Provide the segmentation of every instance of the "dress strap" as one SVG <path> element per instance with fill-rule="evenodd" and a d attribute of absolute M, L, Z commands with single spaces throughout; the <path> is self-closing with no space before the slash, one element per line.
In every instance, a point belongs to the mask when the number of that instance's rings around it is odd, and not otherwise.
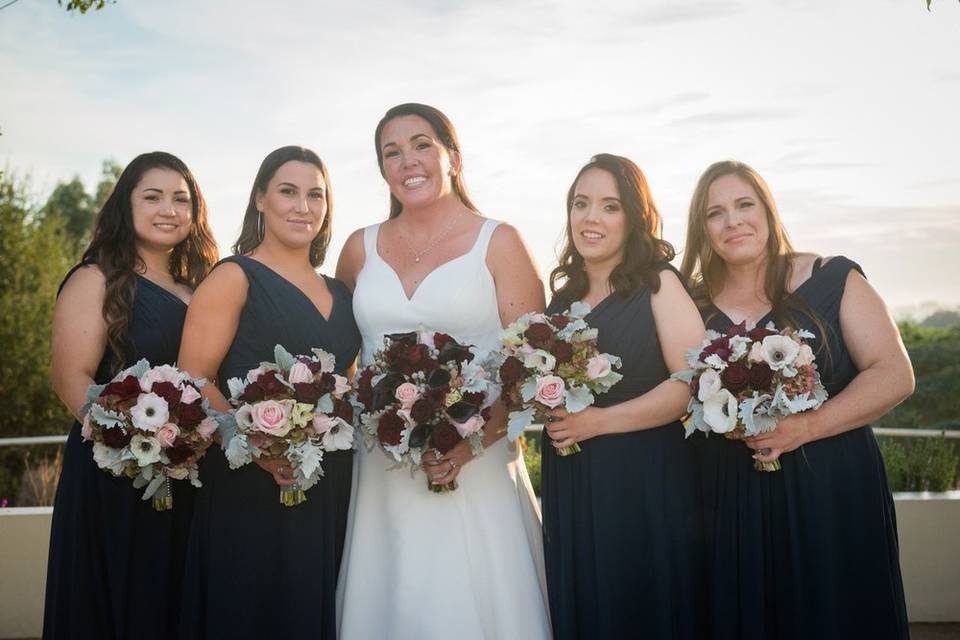
<path fill-rule="evenodd" d="M 483 224 L 479 233 L 473 250 L 476 251 L 485 259 L 490 241 L 495 230 L 501 223 L 501 221 L 491 219 L 487 219 Z"/>
<path fill-rule="evenodd" d="M 364 228 L 363 239 L 365 254 L 364 263 L 368 262 L 373 257 L 378 257 L 379 255 L 377 251 L 377 243 L 381 222 Z"/>
<path fill-rule="evenodd" d="M 822 265 L 823 259 L 822 257 L 817 257 L 814 262 L 812 268 L 811 275 L 815 273 L 820 269 Z"/>

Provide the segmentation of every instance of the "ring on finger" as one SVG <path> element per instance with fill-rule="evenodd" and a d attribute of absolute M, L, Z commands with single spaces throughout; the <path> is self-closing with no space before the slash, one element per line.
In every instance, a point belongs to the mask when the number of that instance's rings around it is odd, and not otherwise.
<path fill-rule="evenodd" d="M 446 460 L 450 463 L 451 467 L 450 471 L 452 472 L 454 470 L 458 468 L 458 466 L 454 460 L 450 459 Z"/>
<path fill-rule="evenodd" d="M 757 454 L 761 455 L 762 456 L 767 456 L 771 454 L 772 450 L 769 448 L 761 448 L 757 450 Z"/>

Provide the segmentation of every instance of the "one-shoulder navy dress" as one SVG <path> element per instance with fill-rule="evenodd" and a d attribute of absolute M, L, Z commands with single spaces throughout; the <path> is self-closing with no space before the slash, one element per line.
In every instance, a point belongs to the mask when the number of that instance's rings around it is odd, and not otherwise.
<path fill-rule="evenodd" d="M 218 639 L 271 638 L 316 640 L 336 637 L 335 589 L 343 547 L 352 480 L 353 451 L 325 452 L 322 479 L 306 492 L 306 502 L 289 508 L 279 502 L 279 487 L 268 473 L 253 463 L 231 471 L 220 448 L 212 447 L 199 465 L 203 487 L 198 490 L 189 543 L 183 597 L 181 637 Z M 325 319 L 302 291 L 268 267 L 250 257 L 232 256 L 220 262 L 233 262 L 242 268 L 249 286 L 235 337 L 218 371 L 218 384 L 228 398 L 227 379 L 245 376 L 248 371 L 274 359 L 274 345 L 281 344 L 291 354 L 308 354 L 317 347 L 335 355 L 337 373 L 344 374 L 354 361 L 360 348 L 360 336 L 352 314 L 351 293 L 339 280 L 325 278 L 334 300 L 329 319 Z"/>
<path fill-rule="evenodd" d="M 894 503 L 887 482 L 883 459 L 869 424 L 807 445 L 781 456 L 782 471 L 762 473 L 753 469 L 752 452 L 744 443 L 713 435 L 699 443 L 704 487 L 705 518 L 710 548 L 712 637 L 719 640 L 828 639 L 869 638 L 873 640 L 909 638 L 909 633 L 900 568 Z M 811 343 L 822 380 L 831 398 L 837 396 L 858 373 L 842 338 L 839 313 L 845 285 L 851 269 L 863 273 L 859 266 L 845 257 L 834 257 L 826 262 L 816 261 L 812 276 L 791 294 L 815 313 L 828 338 L 808 314 L 796 318 L 797 325 L 816 334 Z M 709 328 L 723 332 L 732 321 L 714 307 L 704 312 Z M 769 314 L 757 324 L 768 322 Z"/>
<path fill-rule="evenodd" d="M 696 640 L 705 637 L 706 585 L 704 570 L 704 543 L 699 478 L 694 452 L 684 440 L 684 430 L 679 420 L 659 427 L 620 434 L 601 435 L 580 443 L 581 453 L 559 457 L 545 431 L 542 443 L 542 496 L 546 573 L 554 637 L 558 639 L 685 638 Z M 612 293 L 585 317 L 590 326 L 597 329 L 599 350 L 622 358 L 621 379 L 608 393 L 597 396 L 596 407 L 609 407 L 642 396 L 671 375 L 663 358 L 651 307 L 651 292 L 647 288 L 625 297 Z M 554 300 L 547 311 L 553 313 L 566 310 Z"/>
<path fill-rule="evenodd" d="M 130 478 L 117 478 L 95 465 L 91 443 L 82 441 L 79 423 L 74 422 L 65 445 L 62 470 L 54 504 L 46 587 L 43 632 L 44 639 L 167 639 L 175 633 L 184 556 L 194 491 L 187 481 L 172 481 L 173 510 L 155 511 L 150 500 L 141 500 L 144 489 L 135 489 Z M 122 369 L 145 357 L 152 366 L 175 363 L 187 306 L 177 296 L 138 274 L 136 280 L 133 309 L 126 336 L 128 347 Z M 101 385 L 113 379 L 113 358 L 107 349 L 98 367 L 94 380 Z M 81 265 L 77 266 L 66 275 L 64 283 Z"/>

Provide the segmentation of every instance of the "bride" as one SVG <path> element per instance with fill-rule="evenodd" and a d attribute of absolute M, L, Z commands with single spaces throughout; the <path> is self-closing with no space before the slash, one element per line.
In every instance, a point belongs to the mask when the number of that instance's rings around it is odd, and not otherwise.
<path fill-rule="evenodd" d="M 428 490 L 422 477 L 399 470 L 387 471 L 390 461 L 379 449 L 359 453 L 338 592 L 339 636 L 343 638 L 549 638 L 539 511 L 518 446 L 505 440 L 505 414 L 497 410 L 485 428 L 485 452 L 475 459 L 467 440 L 442 456 L 425 455 L 422 470 L 436 485 L 457 481 L 457 490 L 439 495 Z M 422 104 L 403 104 L 390 109 L 376 126 L 375 141 L 379 166 L 391 192 L 391 213 L 388 221 L 353 232 L 344 247 L 336 276 L 354 290 L 353 307 L 363 341 L 360 365 L 367 365 L 387 334 L 423 328 L 448 333 L 463 343 L 474 345 L 480 357 L 497 348 L 501 329 L 525 312 L 544 309 L 543 287 L 516 229 L 479 215 L 464 187 L 458 140 L 452 124 L 439 110 Z"/>

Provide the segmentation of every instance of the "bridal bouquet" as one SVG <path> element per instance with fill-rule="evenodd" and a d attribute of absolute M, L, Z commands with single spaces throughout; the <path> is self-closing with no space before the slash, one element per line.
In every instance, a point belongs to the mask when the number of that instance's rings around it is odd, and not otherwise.
<path fill-rule="evenodd" d="M 731 439 L 741 439 L 774 430 L 780 418 L 819 408 L 827 398 L 827 392 L 821 383 L 812 349 L 804 340 L 815 337 L 809 331 L 786 329 L 777 331 L 771 322 L 764 329 L 741 323 L 730 327 L 724 334 L 709 330 L 701 348 L 691 350 L 688 356 L 690 369 L 674 374 L 674 378 L 689 382 L 692 394 L 684 424 L 687 437 L 695 430 L 720 433 Z M 754 462 L 755 470 L 775 471 L 781 468 L 778 460 L 771 463 Z"/>
<path fill-rule="evenodd" d="M 589 305 L 576 301 L 567 312 L 550 315 L 529 312 L 504 329 L 500 354 L 499 380 L 503 383 L 502 397 L 510 412 L 508 422 L 508 437 L 515 440 L 530 424 L 546 422 L 549 410 L 560 407 L 571 413 L 578 412 L 593 404 L 596 394 L 605 393 L 623 377 L 613 369 L 621 367 L 620 358 L 600 353 L 597 347 L 597 330 L 589 327 L 584 318 L 590 311 Z M 580 452 L 579 445 L 558 449 L 558 454 L 564 456 Z"/>
<path fill-rule="evenodd" d="M 172 509 L 173 502 L 169 481 L 189 479 L 192 485 L 200 487 L 197 464 L 218 426 L 211 411 L 198 390 L 205 382 L 193 379 L 173 366 L 165 365 L 153 367 L 144 359 L 120 373 L 107 385 L 92 385 L 88 390 L 81 433 L 84 439 L 93 442 L 93 457 L 98 466 L 115 476 L 132 478 L 135 488 L 146 487 L 142 499 L 152 499 L 152 507 L 158 511 Z"/>
<path fill-rule="evenodd" d="M 369 450 L 378 445 L 398 466 L 409 466 L 413 474 L 419 468 L 424 452 L 433 449 L 443 455 L 463 440 L 468 439 L 476 456 L 482 453 L 483 426 L 488 419 L 495 386 L 469 346 L 461 344 L 445 333 L 420 331 L 385 336 L 385 347 L 375 354 L 373 363 L 358 375 L 356 396 L 361 408 L 360 422 Z M 456 482 L 440 485 L 432 484 L 428 477 L 428 487 L 438 494 L 456 489 Z"/>
<path fill-rule="evenodd" d="M 345 397 L 349 390 L 347 379 L 334 373 L 335 357 L 319 349 L 312 349 L 313 356 L 293 355 L 277 344 L 274 352 L 275 362 L 264 363 L 248 372 L 245 379 L 235 378 L 228 380 L 230 402 L 235 408 L 235 432 L 224 435 L 226 458 L 231 468 L 236 469 L 263 455 L 284 457 L 289 461 L 294 474 L 295 485 L 281 488 L 280 501 L 286 506 L 294 506 L 306 500 L 305 491 L 315 485 L 323 474 L 321 466 L 324 452 L 353 449 L 353 406 Z"/>

